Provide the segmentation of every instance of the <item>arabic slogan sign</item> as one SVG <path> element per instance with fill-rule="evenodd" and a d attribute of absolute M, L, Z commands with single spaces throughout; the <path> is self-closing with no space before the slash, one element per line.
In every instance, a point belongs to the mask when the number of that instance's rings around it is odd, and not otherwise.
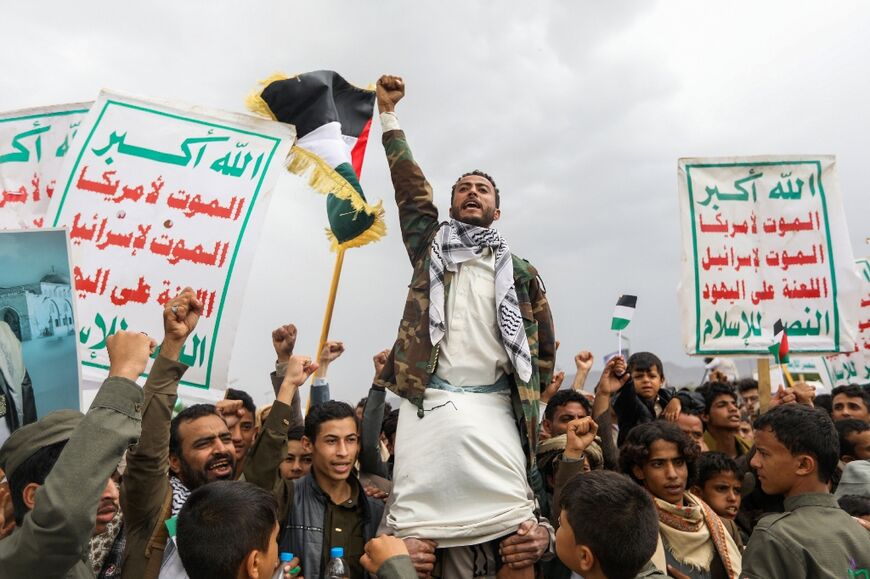
<path fill-rule="evenodd" d="M 57 187 L 56 181 L 66 154 L 81 122 L 90 107 L 89 102 L 23 110 L 0 114 L 0 229 L 22 229 L 43 227 L 45 214 L 52 196 Z"/>
<path fill-rule="evenodd" d="M 830 380 L 833 386 L 852 384 L 870 384 L 870 258 L 856 260 L 856 266 L 861 277 L 863 289 L 859 299 L 858 340 L 852 352 L 836 356 L 829 356 L 825 358 L 825 366 Z"/>
<path fill-rule="evenodd" d="M 199 388 L 224 388 L 246 278 L 269 196 L 294 139 L 293 127 L 244 115 L 177 108 L 103 92 L 83 123 L 63 170 L 64 188 L 53 198 L 49 213 L 52 225 L 68 227 L 73 254 L 75 290 L 79 301 L 79 347 L 84 371 L 107 370 L 106 336 L 127 328 L 162 337 L 162 306 L 187 285 L 193 288 L 204 305 L 203 314 L 181 357 L 190 368 L 181 384 Z"/>
<path fill-rule="evenodd" d="M 829 353 L 850 351 L 856 343 L 856 309 L 859 281 L 855 272 L 832 156 L 808 157 L 787 156 L 710 159 L 680 159 L 678 173 L 683 241 L 683 273 L 679 291 L 686 352 L 698 355 L 766 355 L 773 340 L 773 324 L 780 319 L 784 323 L 791 353 Z"/>

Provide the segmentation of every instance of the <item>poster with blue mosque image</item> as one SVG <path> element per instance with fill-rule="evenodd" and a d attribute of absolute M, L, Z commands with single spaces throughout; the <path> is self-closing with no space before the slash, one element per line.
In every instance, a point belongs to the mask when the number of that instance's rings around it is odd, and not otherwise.
<path fill-rule="evenodd" d="M 13 430 L 55 410 L 79 408 L 79 367 L 77 358 L 74 307 L 71 283 L 69 249 L 66 231 L 61 229 L 0 231 L 0 443 Z"/>

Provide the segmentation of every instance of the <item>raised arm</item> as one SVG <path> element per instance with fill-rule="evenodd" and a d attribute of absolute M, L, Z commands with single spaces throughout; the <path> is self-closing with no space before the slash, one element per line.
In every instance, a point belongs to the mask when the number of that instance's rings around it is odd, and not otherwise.
<path fill-rule="evenodd" d="M 395 106 L 405 95 L 405 85 L 400 77 L 384 75 L 377 82 L 377 101 L 383 127 L 383 141 L 389 166 L 398 208 L 403 240 L 412 263 L 418 259 L 422 252 L 428 250 L 428 242 L 434 229 L 438 227 L 438 212 L 433 202 L 432 190 L 421 169 L 414 159 L 404 133 L 399 127 L 395 112 Z"/>
<path fill-rule="evenodd" d="M 382 459 L 380 453 L 380 436 L 383 424 L 386 393 L 383 387 L 373 384 L 368 394 L 364 411 L 361 432 L 361 448 L 359 457 L 360 471 L 390 479 L 387 466 Z M 383 350 L 373 357 L 375 372 L 374 376 L 376 380 L 386 363 L 390 350 Z"/>
<path fill-rule="evenodd" d="M 285 456 L 286 450 L 287 433 L 292 424 L 291 404 L 299 388 L 317 368 L 317 364 L 311 362 L 310 358 L 299 356 L 292 356 L 288 359 L 285 375 L 271 410 L 246 460 L 244 468 L 245 480 L 273 493 L 279 505 L 279 520 L 283 520 L 292 499 L 293 483 L 282 479 L 279 472 L 279 466 Z"/>
<path fill-rule="evenodd" d="M 128 452 L 126 469 L 122 484 L 121 498 L 125 521 L 130 530 L 144 525 L 153 526 L 165 500 L 168 484 L 167 475 L 171 416 L 177 397 L 178 384 L 188 367 L 178 361 L 185 341 L 195 328 L 202 310 L 202 305 L 191 288 L 186 288 L 179 295 L 167 302 L 163 313 L 164 339 L 144 387 L 144 398 L 142 414 L 142 433 L 138 444 Z"/>
<path fill-rule="evenodd" d="M 33 509 L 26 515 L 20 527 L 0 544 L 0 577 L 28 577 L 57 574 L 65 575 L 82 558 L 83 548 L 93 528 L 101 493 L 128 446 L 138 438 L 140 432 L 142 392 L 135 381 L 144 369 L 153 343 L 147 336 L 133 332 L 119 332 L 106 339 L 110 360 L 109 377 L 105 380 L 88 412 L 77 426 L 45 481 L 36 492 Z"/>

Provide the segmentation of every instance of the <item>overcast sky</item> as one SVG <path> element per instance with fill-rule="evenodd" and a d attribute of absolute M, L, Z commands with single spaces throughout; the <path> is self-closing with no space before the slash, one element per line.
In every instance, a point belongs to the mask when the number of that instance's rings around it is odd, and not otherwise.
<path fill-rule="evenodd" d="M 396 110 L 445 216 L 451 183 L 463 172 L 476 167 L 493 174 L 503 195 L 500 228 L 514 251 L 536 265 L 544 278 L 562 346 L 557 364 L 572 373 L 574 352 L 588 347 L 599 357 L 617 346 L 608 324 L 619 293 L 638 294 L 638 310 L 628 331 L 634 350 L 650 350 L 680 365 L 697 364 L 682 353 L 676 291 L 680 273 L 680 235 L 676 172 L 678 157 L 765 154 L 836 154 L 853 252 L 870 254 L 870 200 L 862 174 L 870 148 L 869 4 L 865 2 L 590 2 L 436 2 L 156 1 L 133 3 L 8 2 L 3 9 L 5 51 L 0 58 L 0 110 L 93 99 L 100 88 L 239 111 L 254 82 L 279 70 L 289 74 L 331 68 L 360 86 L 372 83 L 383 73 L 403 75 L 408 95 Z M 274 359 L 268 332 L 280 323 L 292 321 L 300 328 L 299 352 L 314 354 L 334 260 L 322 231 L 326 223 L 323 198 L 304 191 L 295 177 L 285 176 L 276 189 L 250 282 L 229 379 L 265 403 L 270 388 L 266 375 Z M 411 270 L 402 243 L 378 124 L 374 126 L 361 181 L 369 200 L 384 199 L 390 233 L 382 242 L 347 253 L 331 335 L 345 341 L 349 353 L 329 371 L 335 397 L 354 401 L 365 394 L 372 376 L 371 356 L 394 341 Z"/>

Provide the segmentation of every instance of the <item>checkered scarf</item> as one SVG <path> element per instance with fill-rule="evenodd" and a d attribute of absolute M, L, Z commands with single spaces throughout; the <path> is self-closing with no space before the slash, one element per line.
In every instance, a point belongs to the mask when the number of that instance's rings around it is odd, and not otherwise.
<path fill-rule="evenodd" d="M 444 278 L 445 271 L 457 272 L 459 264 L 479 257 L 486 248 L 491 248 L 495 253 L 495 300 L 502 343 L 519 378 L 526 383 L 530 380 L 532 372 L 530 351 L 514 284 L 512 256 L 508 245 L 496 229 L 474 226 L 454 220 L 442 224 L 434 239 L 430 251 L 430 285 L 429 332 L 433 345 L 439 343 L 446 333 Z"/>

